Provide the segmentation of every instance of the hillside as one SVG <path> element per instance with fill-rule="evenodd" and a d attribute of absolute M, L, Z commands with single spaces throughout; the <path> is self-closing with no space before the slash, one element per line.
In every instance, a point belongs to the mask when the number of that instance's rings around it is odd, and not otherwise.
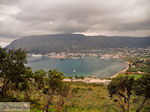
<path fill-rule="evenodd" d="M 85 36 L 81 34 L 56 34 L 54 35 L 35 35 L 27 37 L 22 38 L 14 41 L 9 45 L 8 44 L 7 48 L 12 49 L 21 48 L 29 52 L 36 53 L 47 53 L 53 51 L 57 51 L 76 50 L 87 50 L 103 48 L 122 48 L 127 47 L 131 48 L 135 47 L 142 48 L 150 46 L 150 37 L 136 37 L 118 36 Z"/>

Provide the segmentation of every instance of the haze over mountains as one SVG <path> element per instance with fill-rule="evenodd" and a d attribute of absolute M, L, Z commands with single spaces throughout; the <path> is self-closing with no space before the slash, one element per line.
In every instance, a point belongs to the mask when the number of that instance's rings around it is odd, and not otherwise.
<path fill-rule="evenodd" d="M 53 51 L 57 52 L 71 50 L 88 50 L 104 48 L 122 48 L 126 47 L 131 48 L 144 48 L 150 46 L 150 37 L 137 37 L 119 36 L 87 36 L 80 34 L 55 34 L 53 35 L 35 35 L 27 37 L 22 38 L 14 41 L 9 45 L 8 44 L 7 48 L 14 49 L 21 48 L 31 53 L 48 53 Z"/>

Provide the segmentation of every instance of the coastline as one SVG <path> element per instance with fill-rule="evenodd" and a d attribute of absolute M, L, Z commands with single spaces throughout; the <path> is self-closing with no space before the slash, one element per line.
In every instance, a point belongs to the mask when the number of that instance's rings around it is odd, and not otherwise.
<path fill-rule="evenodd" d="M 127 65 L 125 69 L 124 69 L 112 76 L 109 78 L 115 78 L 116 77 L 121 73 L 122 73 L 126 72 L 129 68 L 129 62 L 125 62 Z"/>
<path fill-rule="evenodd" d="M 129 66 L 129 62 L 124 61 L 122 62 L 126 64 L 125 65 L 124 68 L 116 73 L 110 75 L 109 78 L 103 78 L 93 77 L 95 76 L 88 78 L 90 77 L 86 77 L 83 79 L 76 79 L 72 78 L 74 79 L 69 79 L 67 78 L 62 81 L 70 81 L 68 82 L 74 81 L 78 81 L 88 83 L 99 83 L 108 84 L 111 80 L 111 78 L 113 78 L 117 76 L 118 76 L 118 74 L 125 72 L 127 69 L 128 71 Z M 39 55 L 36 57 L 41 57 Z M 105 58 L 107 59 L 106 56 Z"/>
<path fill-rule="evenodd" d="M 112 81 L 107 79 L 93 78 L 85 78 L 83 79 L 63 79 L 64 82 L 78 82 L 91 83 L 104 84 L 108 84 Z"/>
<path fill-rule="evenodd" d="M 106 84 L 108 84 L 112 81 L 111 80 L 98 78 L 85 78 L 83 79 L 63 79 L 63 81 L 68 82 L 79 82 L 92 83 Z M 129 68 L 129 62 L 124 62 L 127 64 L 126 68 L 122 70 L 114 75 L 110 77 L 111 79 L 116 77 L 121 73 L 122 73 L 126 72 Z"/>

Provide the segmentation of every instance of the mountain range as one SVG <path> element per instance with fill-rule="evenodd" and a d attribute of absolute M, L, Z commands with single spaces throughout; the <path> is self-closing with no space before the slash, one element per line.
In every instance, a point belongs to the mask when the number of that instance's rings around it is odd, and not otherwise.
<path fill-rule="evenodd" d="M 10 45 L 7 46 L 7 48 L 12 49 L 16 49 L 21 48 L 31 53 L 45 53 L 54 52 L 52 51 L 58 52 L 72 50 L 88 50 L 104 48 L 126 48 L 124 47 L 131 48 L 145 48 L 149 46 L 150 46 L 150 37 L 137 37 L 119 36 L 87 36 L 80 34 L 53 34 L 49 35 L 34 35 L 26 37 L 21 38 L 13 41 Z"/>

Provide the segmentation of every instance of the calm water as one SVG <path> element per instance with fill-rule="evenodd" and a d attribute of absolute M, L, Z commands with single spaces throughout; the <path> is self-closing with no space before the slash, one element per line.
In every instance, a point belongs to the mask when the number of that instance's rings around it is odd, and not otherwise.
<path fill-rule="evenodd" d="M 93 75 L 97 77 L 104 78 L 110 77 L 111 76 L 126 68 L 126 63 L 123 62 L 123 61 L 116 59 L 102 59 L 94 57 L 89 57 L 82 59 L 56 59 L 44 57 L 39 58 L 31 57 L 33 58 L 29 58 L 28 66 L 30 66 L 34 71 L 36 70 L 43 69 L 47 71 L 47 70 L 52 69 L 56 69 L 62 72 L 67 76 L 76 76 L 74 75 L 83 76 L 88 76 Z"/>

